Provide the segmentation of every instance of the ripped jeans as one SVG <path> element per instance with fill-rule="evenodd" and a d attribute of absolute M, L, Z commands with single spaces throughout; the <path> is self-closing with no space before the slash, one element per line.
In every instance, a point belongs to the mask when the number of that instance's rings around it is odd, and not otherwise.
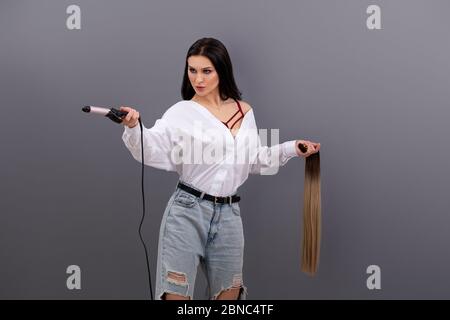
<path fill-rule="evenodd" d="M 193 299 L 194 287 L 199 262 L 207 279 L 206 295 L 211 299 L 216 299 L 222 291 L 234 288 L 240 288 L 238 300 L 245 300 L 247 296 L 247 289 L 243 284 L 242 270 L 243 266 L 244 242 L 243 227 L 238 202 L 221 204 L 197 197 L 177 187 L 170 198 L 162 219 L 159 236 L 155 296 L 157 300 L 161 300 L 165 292 L 180 295 Z M 182 182 L 194 188 L 199 190 L 188 183 Z"/>

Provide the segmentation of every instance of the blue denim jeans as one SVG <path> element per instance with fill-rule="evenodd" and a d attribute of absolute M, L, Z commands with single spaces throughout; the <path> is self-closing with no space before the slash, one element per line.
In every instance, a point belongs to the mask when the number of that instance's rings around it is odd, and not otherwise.
<path fill-rule="evenodd" d="M 244 238 L 242 221 L 238 202 L 221 204 L 197 197 L 177 187 L 167 205 L 161 223 L 158 246 L 158 253 L 155 297 L 160 301 L 165 293 L 177 294 L 193 299 L 194 286 L 199 262 L 207 279 L 206 295 L 211 299 L 215 299 L 222 291 L 232 288 L 240 288 L 238 299 L 245 300 L 247 296 L 247 289 L 243 284 L 243 271 Z M 188 183 L 183 183 L 193 188 L 199 190 Z"/>

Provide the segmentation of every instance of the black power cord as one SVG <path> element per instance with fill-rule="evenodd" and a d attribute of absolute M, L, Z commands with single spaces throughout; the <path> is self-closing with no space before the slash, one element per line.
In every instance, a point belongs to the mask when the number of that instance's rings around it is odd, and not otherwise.
<path fill-rule="evenodd" d="M 150 269 L 147 248 L 144 240 L 143 239 L 141 232 L 142 225 L 145 217 L 145 202 L 144 181 L 144 158 L 143 137 L 143 127 L 140 116 L 138 119 L 141 133 L 141 184 L 143 213 L 139 227 L 139 235 L 145 251 L 146 260 L 148 275 L 148 277 L 150 293 L 151 300 L 154 300 L 152 286 Z"/>
<path fill-rule="evenodd" d="M 138 119 L 140 128 L 141 136 L 141 182 L 142 200 L 143 212 L 138 232 L 145 252 L 147 268 L 149 285 L 150 293 L 151 300 L 154 300 L 153 293 L 151 278 L 150 268 L 147 248 L 141 232 L 142 226 L 145 216 L 145 203 L 144 180 L 144 159 L 143 136 L 143 127 L 142 122 L 140 116 Z M 123 119 L 129 112 L 122 111 L 112 108 L 111 108 L 109 112 L 105 116 L 117 123 L 122 123 Z"/>

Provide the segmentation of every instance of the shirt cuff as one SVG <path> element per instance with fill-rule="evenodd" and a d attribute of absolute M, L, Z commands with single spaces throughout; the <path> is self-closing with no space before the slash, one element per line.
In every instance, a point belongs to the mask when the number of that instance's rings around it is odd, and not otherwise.
<path fill-rule="evenodd" d="M 284 153 L 286 157 L 291 158 L 296 156 L 298 157 L 299 155 L 297 154 L 296 147 L 296 140 L 292 140 L 290 141 L 284 142 L 282 145 L 283 153 Z"/>

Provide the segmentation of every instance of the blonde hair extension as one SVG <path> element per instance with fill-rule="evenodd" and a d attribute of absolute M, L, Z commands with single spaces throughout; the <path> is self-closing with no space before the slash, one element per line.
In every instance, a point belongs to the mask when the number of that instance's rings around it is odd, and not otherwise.
<path fill-rule="evenodd" d="M 305 171 L 304 194 L 303 217 L 303 234 L 302 257 L 302 261 L 301 270 L 306 273 L 312 276 L 316 274 L 318 268 L 320 252 L 321 228 L 321 199 L 320 176 L 320 151 L 305 158 Z"/>

